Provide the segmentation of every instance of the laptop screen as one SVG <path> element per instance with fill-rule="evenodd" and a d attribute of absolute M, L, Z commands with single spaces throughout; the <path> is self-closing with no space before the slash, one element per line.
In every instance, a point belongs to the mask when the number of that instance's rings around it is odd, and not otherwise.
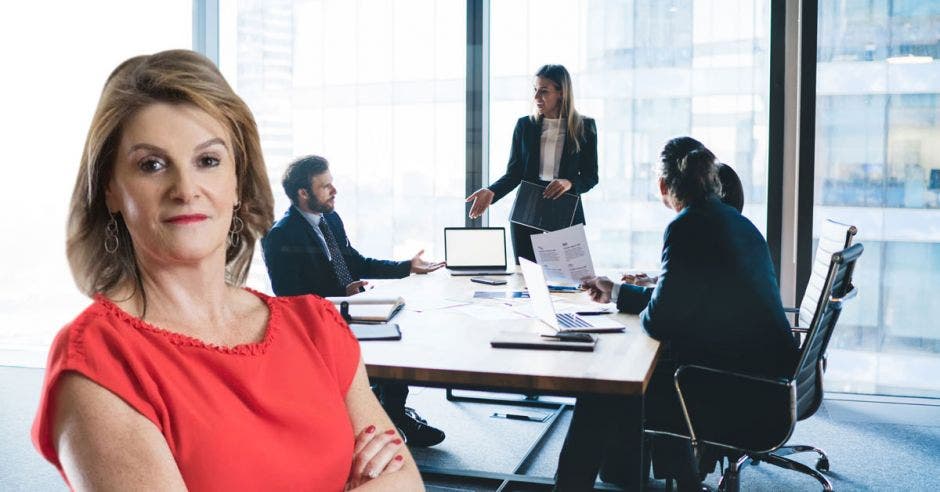
<path fill-rule="evenodd" d="M 505 268 L 507 264 L 505 242 L 505 228 L 445 228 L 445 259 L 448 268 Z"/>
<path fill-rule="evenodd" d="M 558 331 L 558 325 L 553 304 L 546 282 L 542 266 L 523 258 L 519 260 L 529 294 L 530 298 L 530 303 L 533 313 L 543 322 L 554 329 Z"/>

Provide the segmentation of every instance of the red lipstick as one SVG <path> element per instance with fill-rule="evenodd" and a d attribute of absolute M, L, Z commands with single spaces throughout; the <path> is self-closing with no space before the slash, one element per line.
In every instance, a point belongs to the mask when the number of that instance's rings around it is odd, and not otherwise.
<path fill-rule="evenodd" d="M 179 215 L 171 217 L 165 220 L 165 222 L 180 225 L 188 224 L 193 223 L 200 222 L 208 218 L 203 214 L 187 214 L 185 215 Z"/>

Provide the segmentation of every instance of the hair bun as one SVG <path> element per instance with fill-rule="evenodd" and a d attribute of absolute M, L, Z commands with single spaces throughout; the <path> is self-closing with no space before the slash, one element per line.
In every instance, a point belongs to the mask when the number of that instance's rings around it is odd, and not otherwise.
<path fill-rule="evenodd" d="M 678 163 L 678 169 L 680 173 L 685 176 L 692 176 L 704 174 L 710 167 L 715 165 L 715 155 L 705 147 L 690 150 Z"/>

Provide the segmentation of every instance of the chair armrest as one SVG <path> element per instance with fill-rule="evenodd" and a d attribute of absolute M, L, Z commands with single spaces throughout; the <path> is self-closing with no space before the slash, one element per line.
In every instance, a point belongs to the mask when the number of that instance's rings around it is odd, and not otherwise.
<path fill-rule="evenodd" d="M 761 377 L 697 365 L 685 365 L 678 368 L 674 376 L 674 381 L 688 429 L 693 442 L 705 442 L 731 448 L 756 452 L 772 450 L 786 442 L 796 421 L 796 384 L 789 379 Z"/>
<path fill-rule="evenodd" d="M 858 291 L 856 287 L 850 285 L 848 291 L 840 298 L 831 298 L 830 302 L 841 305 L 844 301 L 852 299 L 856 297 L 858 293 Z"/>
<path fill-rule="evenodd" d="M 786 378 L 771 378 L 741 373 L 698 365 L 690 364 L 681 366 L 675 371 L 674 380 L 677 390 L 681 393 L 682 378 L 687 375 L 695 377 L 697 374 L 707 382 L 715 384 L 730 383 L 749 383 L 757 385 L 764 385 L 778 387 L 787 387 L 791 386 L 791 381 Z"/>

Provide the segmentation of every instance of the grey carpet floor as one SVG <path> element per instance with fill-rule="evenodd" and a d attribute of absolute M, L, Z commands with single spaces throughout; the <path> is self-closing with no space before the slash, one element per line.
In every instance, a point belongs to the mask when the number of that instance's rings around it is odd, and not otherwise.
<path fill-rule="evenodd" d="M 791 442 L 814 445 L 828 451 L 833 471 L 828 474 L 836 490 L 886 490 L 923 491 L 940 490 L 940 400 L 874 398 L 846 395 L 831 395 L 816 415 L 798 425 Z M 534 417 L 550 414 L 551 410 L 476 403 L 454 403 L 446 400 L 442 389 L 413 388 L 409 401 L 429 422 L 445 430 L 448 439 L 433 448 L 412 450 L 419 464 L 439 470 L 453 469 L 512 474 L 536 438 L 548 425 L 542 422 L 511 420 L 493 417 L 493 413 L 524 413 Z M 0 366 L 0 491 L 46 491 L 67 490 L 57 472 L 37 454 L 29 440 L 29 430 L 38 400 L 42 370 Z M 762 464 L 742 472 L 742 489 L 750 491 L 820 490 L 815 480 L 797 473 Z M 551 478 L 571 415 L 567 410 L 549 430 L 547 437 L 523 466 L 523 472 L 530 476 Z M 497 490 L 499 481 L 426 475 L 427 488 L 434 491 Z M 505 490 L 546 490 L 546 486 L 513 484 Z M 661 491 L 663 482 L 653 481 L 649 488 Z M 716 473 L 709 476 L 707 483 L 714 487 L 718 478 Z M 798 459 L 812 467 L 814 460 L 808 456 Z"/>

